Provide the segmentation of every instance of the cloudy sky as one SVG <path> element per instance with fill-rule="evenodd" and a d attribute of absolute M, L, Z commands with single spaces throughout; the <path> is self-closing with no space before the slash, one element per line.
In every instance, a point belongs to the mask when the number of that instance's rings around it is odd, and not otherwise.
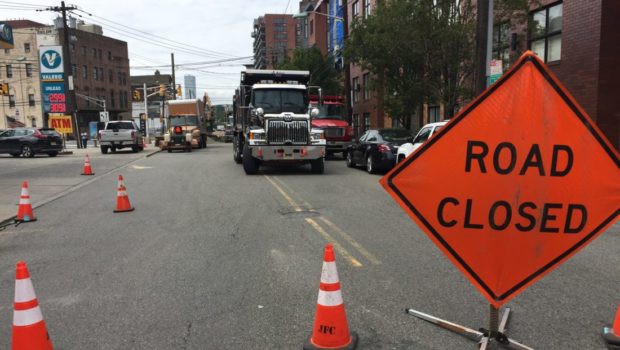
<path fill-rule="evenodd" d="M 253 19 L 266 13 L 293 13 L 297 11 L 299 0 L 185 0 L 163 1 L 128 0 L 67 0 L 65 5 L 75 5 L 82 11 L 73 11 L 86 22 L 103 26 L 104 35 L 126 41 L 128 46 L 132 75 L 152 74 L 158 68 L 163 74 L 170 73 L 170 53 L 175 52 L 176 84 L 183 84 L 183 75 L 188 74 L 195 75 L 199 98 L 206 90 L 214 104 L 230 103 L 242 68 L 241 64 L 252 62 L 249 58 L 233 61 L 218 63 L 209 62 L 252 56 L 253 40 L 250 36 L 253 25 Z M 29 19 L 50 25 L 56 16 L 55 12 L 37 12 L 36 9 L 43 9 L 49 6 L 60 6 L 60 1 L 46 3 L 42 0 L 0 1 L 0 20 L 15 19 Z M 205 63 L 203 64 L 183 67 L 183 63 Z"/>

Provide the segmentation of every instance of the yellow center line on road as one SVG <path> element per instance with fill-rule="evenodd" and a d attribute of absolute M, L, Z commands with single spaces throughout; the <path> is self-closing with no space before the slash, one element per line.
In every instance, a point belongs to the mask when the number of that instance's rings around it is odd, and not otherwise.
<path fill-rule="evenodd" d="M 360 254 L 364 256 L 367 260 L 376 265 L 380 265 L 381 261 L 378 259 L 355 240 L 348 234 L 338 227 L 325 217 L 321 216 L 318 218 L 335 231 L 341 236 L 350 244 L 356 249 L 357 249 Z"/>
<path fill-rule="evenodd" d="M 329 242 L 332 243 L 334 248 L 354 267 L 362 267 L 363 265 L 355 258 L 344 248 L 330 235 L 320 226 L 317 222 L 310 218 L 304 219 L 320 234 Z"/>
<path fill-rule="evenodd" d="M 298 212 L 302 211 L 302 209 L 285 191 L 268 176 L 264 176 L 289 203 L 294 210 Z"/>
<path fill-rule="evenodd" d="M 313 206 L 304 199 L 296 192 L 282 180 L 276 177 L 273 177 L 273 180 L 277 181 L 280 185 L 286 189 L 292 196 L 296 197 L 299 201 L 303 203 L 307 210 L 314 211 Z"/>

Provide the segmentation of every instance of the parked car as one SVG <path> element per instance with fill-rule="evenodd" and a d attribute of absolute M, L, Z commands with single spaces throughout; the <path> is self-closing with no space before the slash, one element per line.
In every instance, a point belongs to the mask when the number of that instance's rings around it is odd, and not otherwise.
<path fill-rule="evenodd" d="M 397 163 L 401 162 L 411 154 L 418 148 L 428 139 L 431 137 L 445 125 L 449 121 L 444 121 L 440 122 L 431 123 L 426 125 L 419 131 L 414 139 L 412 143 L 405 143 L 400 146 L 397 151 Z"/>
<path fill-rule="evenodd" d="M 0 133 L 0 153 L 7 153 L 15 157 L 21 156 L 29 159 L 38 153 L 46 153 L 51 157 L 55 157 L 61 151 L 63 146 L 61 136 L 54 129 L 48 128 L 12 128 Z"/>
<path fill-rule="evenodd" d="M 397 148 L 402 144 L 408 142 L 412 142 L 413 138 L 410 132 L 406 129 L 394 128 L 389 129 L 372 129 L 368 130 L 356 141 L 348 148 L 346 162 L 348 167 L 354 167 L 360 165 L 365 166 L 368 173 L 374 173 L 391 169 L 395 164 Z"/>
<path fill-rule="evenodd" d="M 108 150 L 115 152 L 119 149 L 130 147 L 134 153 L 143 150 L 143 137 L 141 132 L 136 123 L 132 121 L 125 120 L 123 121 L 109 121 L 104 125 L 102 130 L 99 130 L 98 135 L 101 151 L 103 154 L 107 154 Z"/>

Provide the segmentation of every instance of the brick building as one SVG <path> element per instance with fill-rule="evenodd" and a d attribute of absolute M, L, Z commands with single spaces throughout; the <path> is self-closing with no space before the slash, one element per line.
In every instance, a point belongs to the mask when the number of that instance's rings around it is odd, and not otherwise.
<path fill-rule="evenodd" d="M 280 63 L 284 61 L 286 57 L 291 58 L 296 44 L 296 35 L 295 33 L 296 23 L 292 15 L 280 14 L 266 14 L 263 16 L 259 17 L 254 20 L 254 29 L 251 35 L 254 39 L 254 68 L 259 69 L 273 69 Z"/>
<path fill-rule="evenodd" d="M 328 1 L 324 0 L 302 0 L 299 4 L 299 12 L 304 15 L 296 20 L 296 48 L 303 48 L 317 47 L 323 55 L 327 55 L 328 51 L 328 15 Z"/>

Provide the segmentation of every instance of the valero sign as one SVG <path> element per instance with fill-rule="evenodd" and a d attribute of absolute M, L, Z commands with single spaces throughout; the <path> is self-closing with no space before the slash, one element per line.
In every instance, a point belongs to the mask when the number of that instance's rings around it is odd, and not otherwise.
<path fill-rule="evenodd" d="M 532 52 L 526 52 L 515 65 L 482 95 L 467 107 L 413 154 L 384 177 L 380 182 L 384 187 L 443 252 L 495 307 L 499 307 L 571 257 L 608 228 L 620 216 L 620 157 L 597 127 L 554 76 Z"/>

